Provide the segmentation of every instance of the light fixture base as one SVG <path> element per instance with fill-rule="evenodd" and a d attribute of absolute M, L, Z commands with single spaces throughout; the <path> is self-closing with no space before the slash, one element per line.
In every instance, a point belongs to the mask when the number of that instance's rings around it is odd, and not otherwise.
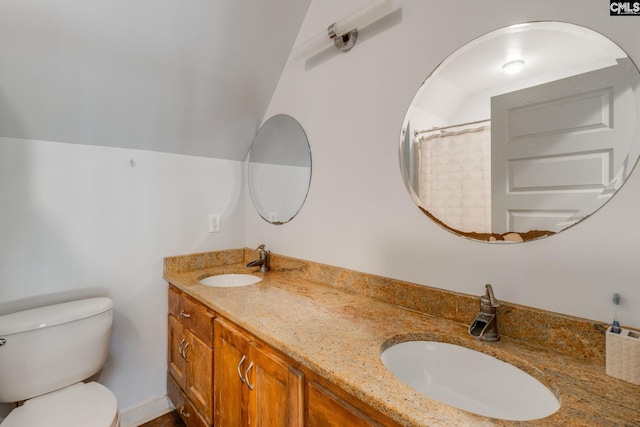
<path fill-rule="evenodd" d="M 336 48 L 342 51 L 348 51 L 354 46 L 357 39 L 358 32 L 356 28 L 340 36 L 335 33 L 334 28 L 335 23 L 328 27 L 327 31 L 329 36 L 333 41 Z"/>
<path fill-rule="evenodd" d="M 348 51 L 354 46 L 357 39 L 358 31 L 355 29 L 341 36 L 334 39 L 334 43 L 335 47 L 342 51 Z"/>

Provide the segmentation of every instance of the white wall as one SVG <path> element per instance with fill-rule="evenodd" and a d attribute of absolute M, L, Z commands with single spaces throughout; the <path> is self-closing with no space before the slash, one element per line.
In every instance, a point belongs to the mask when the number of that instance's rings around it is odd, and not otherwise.
<path fill-rule="evenodd" d="M 69 0 L 59 1 L 37 0 L 2 0 L 0 7 L 0 136 L 151 150 L 236 160 L 244 156 L 266 109 L 310 0 L 233 1 L 190 0 L 185 2 L 172 0 Z"/>
<path fill-rule="evenodd" d="M 167 286 L 162 277 L 164 256 L 245 246 L 244 198 L 240 196 L 244 185 L 242 162 L 114 148 L 0 138 L 0 315 L 36 304 L 58 301 L 80 296 L 107 295 L 115 301 L 115 313 L 110 356 L 99 380 L 116 393 L 121 412 L 126 412 L 166 394 L 166 336 Z M 220 233 L 208 234 L 208 213 L 220 213 L 222 217 Z"/>
<path fill-rule="evenodd" d="M 468 240 L 448 233 L 426 218 L 413 204 L 403 184 L 398 164 L 398 142 L 404 114 L 418 86 L 449 53 L 476 37 L 500 27 L 529 20 L 560 20 L 583 25 L 604 34 L 622 47 L 636 63 L 640 63 L 640 17 L 609 17 L 608 3 L 596 0 L 508 0 L 447 2 L 432 0 L 395 0 L 398 10 L 382 21 L 361 31 L 356 47 L 348 53 L 329 51 L 305 61 L 289 59 L 266 116 L 282 113 L 295 117 L 307 131 L 312 151 L 313 166 L 311 187 L 305 206 L 293 221 L 280 227 L 268 224 L 247 208 L 247 247 L 265 243 L 274 252 L 470 294 L 482 294 L 484 283 L 492 283 L 499 299 L 602 321 L 612 320 L 611 294 L 618 291 L 624 300 L 618 314 L 623 325 L 640 326 L 640 226 L 640 174 L 637 170 L 615 198 L 591 218 L 556 236 L 524 244 L 494 245 Z M 296 46 L 363 4 L 364 0 L 313 0 L 299 34 Z"/>

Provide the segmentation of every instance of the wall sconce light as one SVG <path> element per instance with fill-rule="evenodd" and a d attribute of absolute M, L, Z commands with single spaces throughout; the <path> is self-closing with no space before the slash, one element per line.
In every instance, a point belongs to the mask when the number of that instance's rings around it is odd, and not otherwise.
<path fill-rule="evenodd" d="M 393 4 L 393 0 L 374 0 L 363 7 L 329 26 L 326 32 L 323 31 L 300 45 L 294 48 L 293 53 L 294 58 L 299 59 L 320 51 L 326 49 L 330 44 L 334 44 L 336 48 L 343 51 L 347 51 L 353 47 L 357 38 L 357 29 L 365 27 L 380 18 L 392 8 Z"/>

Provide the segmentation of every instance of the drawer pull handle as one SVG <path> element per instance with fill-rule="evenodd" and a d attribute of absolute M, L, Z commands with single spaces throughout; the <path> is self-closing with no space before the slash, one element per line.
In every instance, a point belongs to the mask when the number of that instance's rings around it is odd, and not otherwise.
<path fill-rule="evenodd" d="M 187 356 L 187 351 L 189 347 L 189 343 L 185 343 L 184 347 L 183 348 L 182 356 L 186 362 L 189 362 L 188 355 Z"/>
<path fill-rule="evenodd" d="M 255 363 L 251 362 L 245 373 L 245 381 L 250 391 L 251 389 L 251 392 L 254 388 L 254 387 L 250 382 L 248 376 L 251 369 L 253 368 L 254 364 Z"/>
<path fill-rule="evenodd" d="M 192 316 L 188 313 L 185 313 L 184 310 L 181 310 L 180 315 L 185 318 L 189 318 Z"/>
<path fill-rule="evenodd" d="M 245 380 L 242 375 L 241 371 L 241 367 L 246 358 L 246 357 L 244 354 L 238 364 L 237 369 L 238 374 L 240 378 L 243 383 L 245 382 Z"/>
<path fill-rule="evenodd" d="M 184 410 L 184 407 L 181 407 L 179 411 L 180 415 L 184 416 L 185 418 L 189 418 L 190 416 L 190 414 Z"/>

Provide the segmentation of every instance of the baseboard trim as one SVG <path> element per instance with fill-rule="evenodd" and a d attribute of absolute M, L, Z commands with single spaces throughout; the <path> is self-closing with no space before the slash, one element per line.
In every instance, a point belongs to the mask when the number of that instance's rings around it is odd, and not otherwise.
<path fill-rule="evenodd" d="M 167 395 L 150 401 L 121 413 L 121 427 L 137 427 L 145 423 L 161 416 L 175 409 Z"/>

